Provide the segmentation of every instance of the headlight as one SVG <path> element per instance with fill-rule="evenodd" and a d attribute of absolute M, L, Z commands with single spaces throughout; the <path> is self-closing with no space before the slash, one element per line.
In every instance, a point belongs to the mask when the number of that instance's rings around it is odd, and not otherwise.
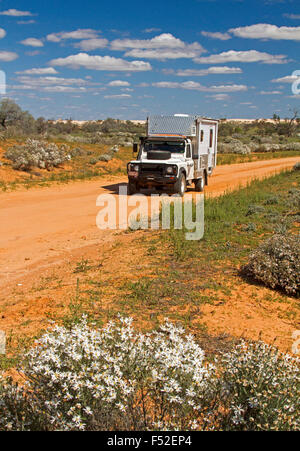
<path fill-rule="evenodd" d="M 139 165 L 135 164 L 131 164 L 130 166 L 130 170 L 133 171 L 138 172 L 139 170 Z"/>
<path fill-rule="evenodd" d="M 176 174 L 177 170 L 177 167 L 175 166 L 167 166 L 166 169 L 166 173 L 171 175 Z"/>

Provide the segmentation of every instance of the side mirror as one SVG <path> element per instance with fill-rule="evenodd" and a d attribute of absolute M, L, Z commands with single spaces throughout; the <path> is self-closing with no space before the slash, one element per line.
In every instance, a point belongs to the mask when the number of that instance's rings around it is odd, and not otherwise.
<path fill-rule="evenodd" d="M 133 143 L 133 153 L 137 153 L 138 151 L 138 144 L 137 143 Z"/>

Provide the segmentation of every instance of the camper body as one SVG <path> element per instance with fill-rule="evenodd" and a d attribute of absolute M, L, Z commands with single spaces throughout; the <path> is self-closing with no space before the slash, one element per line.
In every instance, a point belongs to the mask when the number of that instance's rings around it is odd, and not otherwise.
<path fill-rule="evenodd" d="M 128 163 L 129 194 L 137 193 L 143 188 L 168 189 L 183 196 L 187 186 L 194 184 L 197 191 L 202 191 L 208 182 L 208 176 L 211 175 L 216 164 L 217 154 L 218 121 L 202 117 L 185 115 L 177 115 L 173 116 L 150 116 L 147 121 L 147 136 L 140 138 L 140 145 L 134 145 L 134 152 L 138 152 L 137 159 Z"/>

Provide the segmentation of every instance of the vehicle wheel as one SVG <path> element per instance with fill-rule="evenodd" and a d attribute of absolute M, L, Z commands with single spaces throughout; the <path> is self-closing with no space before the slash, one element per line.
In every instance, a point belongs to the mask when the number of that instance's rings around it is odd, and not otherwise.
<path fill-rule="evenodd" d="M 204 190 L 205 185 L 204 178 L 202 177 L 198 179 L 195 182 L 195 190 L 198 192 L 203 192 Z"/>
<path fill-rule="evenodd" d="M 183 197 L 186 190 L 186 178 L 184 174 L 184 173 L 181 172 L 177 181 L 174 185 L 174 192 L 179 194 L 182 198 Z"/>
<path fill-rule="evenodd" d="M 128 182 L 128 193 L 129 195 L 133 195 L 139 192 L 139 188 L 136 182 Z"/>

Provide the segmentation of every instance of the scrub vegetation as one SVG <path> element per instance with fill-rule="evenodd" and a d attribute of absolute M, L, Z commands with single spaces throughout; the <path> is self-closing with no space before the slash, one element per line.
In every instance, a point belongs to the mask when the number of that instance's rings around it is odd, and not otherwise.
<path fill-rule="evenodd" d="M 110 175 L 126 175 L 126 163 L 132 158 L 132 144 L 146 133 L 145 124 L 111 119 L 91 121 L 82 123 L 70 120 L 62 121 L 47 120 L 42 117 L 35 119 L 27 112 L 21 110 L 19 106 L 9 99 L 4 99 L 0 104 L 0 187 L 3 191 L 14 189 L 20 185 L 29 188 L 33 186 L 43 186 L 53 182 L 65 183 L 74 180 L 81 180 Z M 282 122 L 276 117 L 273 123 L 258 121 L 250 124 L 221 121 L 219 127 L 219 150 L 218 165 L 229 164 L 295 156 L 300 154 L 300 127 L 298 117 Z"/>

